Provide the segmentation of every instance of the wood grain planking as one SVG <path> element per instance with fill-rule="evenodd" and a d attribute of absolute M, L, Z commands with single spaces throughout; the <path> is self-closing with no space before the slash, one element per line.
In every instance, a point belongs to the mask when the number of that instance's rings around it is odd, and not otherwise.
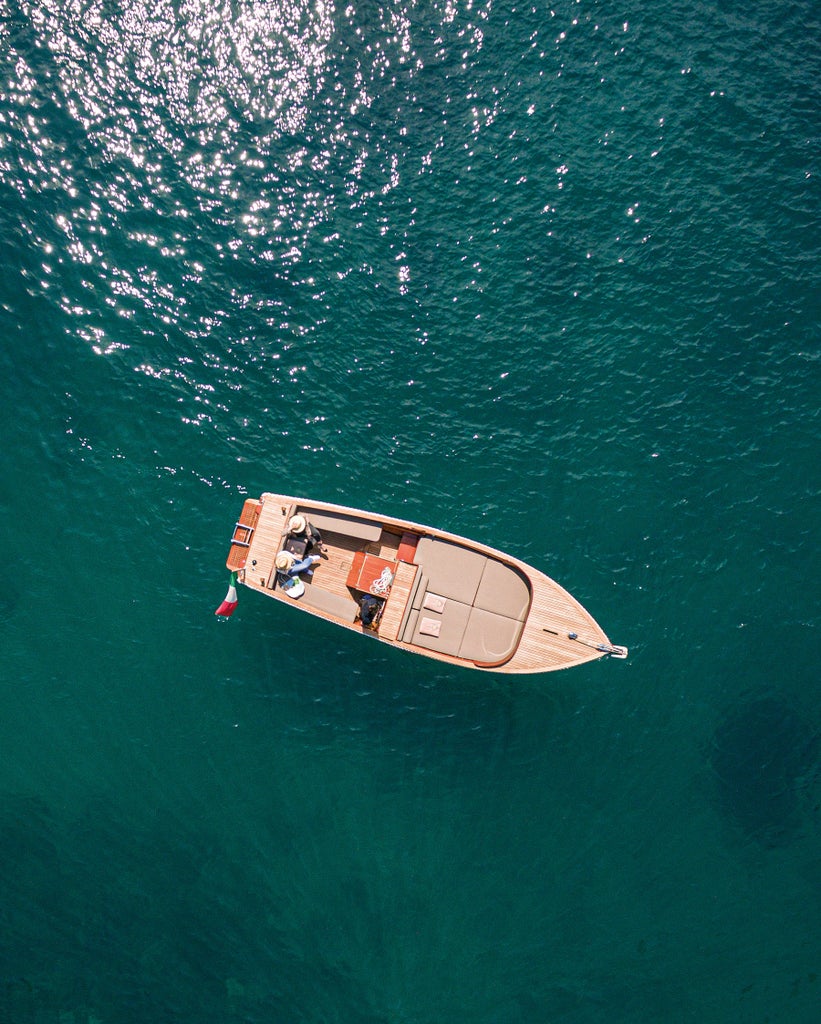
<path fill-rule="evenodd" d="M 232 541 L 226 565 L 232 571 L 244 568 L 249 551 L 250 545 L 262 506 L 258 499 L 247 499 L 244 503 L 241 513 L 234 530 Z M 244 541 L 247 543 L 241 543 L 237 541 Z"/>
<path fill-rule="evenodd" d="M 603 656 L 594 645 L 610 643 L 606 635 L 579 602 L 548 576 L 521 561 L 489 547 L 460 539 L 465 543 L 522 571 L 531 582 L 533 597 L 530 612 L 516 652 L 506 664 L 488 670 L 504 673 L 546 672 L 594 660 Z M 364 550 L 392 560 L 396 558 L 402 532 L 409 528 L 421 534 L 459 540 L 446 533 L 399 520 L 384 521 L 380 541 L 368 543 L 329 531 L 322 531 L 329 556 L 316 565 L 313 585 L 344 596 L 350 596 L 347 579 L 355 551 Z M 284 597 L 266 586 L 274 571 L 274 559 L 284 543 L 287 523 L 298 499 L 267 493 L 262 497 L 262 509 L 247 554 L 246 567 L 240 576 L 245 584 L 270 596 L 286 601 Z M 453 665 L 472 665 L 459 658 L 401 642 L 395 639 L 418 566 L 402 562 L 398 568 L 395 581 L 380 624 L 379 637 L 385 641 Z M 330 510 L 363 515 L 361 510 L 323 503 Z M 361 632 L 361 628 L 321 613 L 321 617 Z M 568 633 L 574 633 L 593 647 L 568 639 Z"/>
<path fill-rule="evenodd" d="M 351 596 L 351 592 L 347 586 L 347 578 L 350 571 L 355 553 L 362 548 L 362 541 L 324 530 L 322 535 L 327 555 L 315 566 L 314 585 L 321 584 L 322 588 L 342 596 Z"/>
<path fill-rule="evenodd" d="M 290 506 L 278 503 L 269 499 L 263 501 L 262 510 L 260 514 L 248 554 L 243 582 L 263 591 L 268 585 L 274 572 L 275 557 L 281 547 L 281 542 L 289 516 Z"/>
<path fill-rule="evenodd" d="M 415 564 L 400 562 L 397 569 L 388 599 L 380 622 L 378 631 L 381 638 L 392 642 L 397 640 L 400 625 L 418 569 Z"/>
<path fill-rule="evenodd" d="M 531 570 L 531 578 L 534 585 L 534 595 L 529 616 L 517 650 L 507 667 L 507 671 L 532 671 L 534 667 L 546 664 L 555 667 L 582 663 L 599 657 L 600 653 L 585 645 L 569 639 L 567 634 L 573 632 L 592 643 L 607 643 L 607 637 L 581 605 L 549 577 Z"/>

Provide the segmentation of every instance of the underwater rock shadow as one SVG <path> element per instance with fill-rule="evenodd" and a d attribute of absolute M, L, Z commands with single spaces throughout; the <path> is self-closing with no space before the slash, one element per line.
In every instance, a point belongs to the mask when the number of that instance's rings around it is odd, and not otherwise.
<path fill-rule="evenodd" d="M 801 794 L 818 777 L 820 737 L 807 716 L 781 696 L 758 696 L 728 710 L 712 737 L 709 759 L 714 775 L 719 805 L 724 815 L 751 838 L 766 847 L 784 846 L 797 837 L 801 830 L 802 812 Z"/>

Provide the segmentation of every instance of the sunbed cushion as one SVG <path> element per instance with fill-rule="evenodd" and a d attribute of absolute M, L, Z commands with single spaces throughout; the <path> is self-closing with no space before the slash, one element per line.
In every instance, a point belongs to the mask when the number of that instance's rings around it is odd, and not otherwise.
<path fill-rule="evenodd" d="M 463 634 L 457 656 L 478 662 L 498 663 L 510 657 L 516 649 L 524 625 L 522 621 L 497 614 L 474 607 L 470 612 L 469 620 Z"/>
<path fill-rule="evenodd" d="M 474 602 L 474 607 L 522 621 L 527 617 L 531 599 L 530 587 L 523 574 L 518 570 L 492 558 L 488 558 L 478 588 Z"/>
<path fill-rule="evenodd" d="M 431 613 L 425 616 L 420 616 L 418 622 L 415 627 L 410 642 L 427 649 L 455 656 L 458 652 L 471 610 L 469 606 L 453 600 L 449 600 L 441 616 Z M 429 619 L 441 622 L 439 636 L 432 636 L 422 632 L 422 625 Z"/>
<path fill-rule="evenodd" d="M 416 554 L 416 562 L 422 566 L 428 578 L 428 588 L 439 595 L 470 606 L 474 601 L 487 559 L 485 555 L 464 548 L 450 542 L 430 537 L 424 537 L 419 541 Z"/>
<path fill-rule="evenodd" d="M 448 599 L 428 591 L 425 595 L 422 606 L 424 608 L 439 613 L 443 612 Z"/>
<path fill-rule="evenodd" d="M 411 644 L 419 616 L 419 609 L 411 609 L 408 619 L 403 622 L 399 639 L 407 643 Z"/>

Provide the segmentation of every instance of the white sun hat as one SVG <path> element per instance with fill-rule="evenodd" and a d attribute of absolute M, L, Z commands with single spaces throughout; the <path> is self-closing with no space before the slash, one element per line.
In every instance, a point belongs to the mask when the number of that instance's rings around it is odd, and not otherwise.
<path fill-rule="evenodd" d="M 289 598 L 296 599 L 303 595 L 305 591 L 305 586 L 302 580 L 297 577 L 290 578 L 281 586 L 284 592 Z"/>

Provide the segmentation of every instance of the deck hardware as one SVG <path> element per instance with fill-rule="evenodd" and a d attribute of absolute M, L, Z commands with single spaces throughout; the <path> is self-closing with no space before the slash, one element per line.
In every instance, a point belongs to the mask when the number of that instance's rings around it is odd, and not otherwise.
<path fill-rule="evenodd" d="M 584 645 L 619 659 L 626 659 L 628 655 L 628 648 L 618 645 L 612 645 L 600 643 L 593 643 L 583 640 L 575 633 L 567 633 L 568 639 L 575 640 Z"/>

